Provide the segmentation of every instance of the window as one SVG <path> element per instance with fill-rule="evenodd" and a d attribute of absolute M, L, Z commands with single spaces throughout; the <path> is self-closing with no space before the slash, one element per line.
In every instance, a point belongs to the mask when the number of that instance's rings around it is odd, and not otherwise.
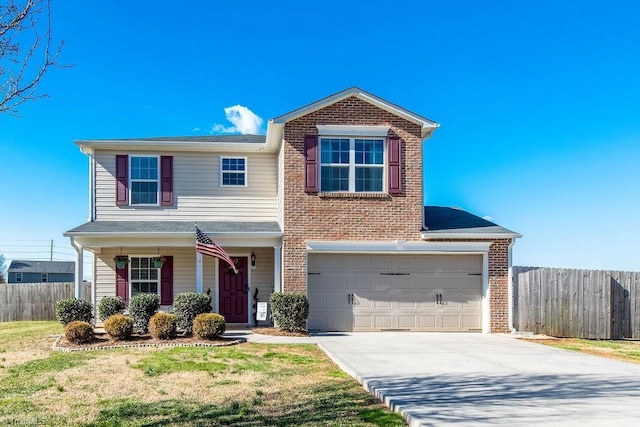
<path fill-rule="evenodd" d="M 16 273 L 15 279 L 17 283 L 19 283 L 23 281 L 23 274 L 21 273 Z"/>
<path fill-rule="evenodd" d="M 43 283 L 47 283 L 48 281 L 48 274 L 46 273 L 42 273 L 41 276 L 41 282 Z"/>
<path fill-rule="evenodd" d="M 130 278 L 131 292 L 131 296 L 141 293 L 158 293 L 159 289 L 159 269 L 153 266 L 152 257 L 131 257 L 131 273 Z"/>
<path fill-rule="evenodd" d="M 158 180 L 158 158 L 146 156 L 132 156 L 130 162 L 131 174 L 131 184 L 130 188 L 131 194 L 131 205 L 158 205 L 158 191 L 159 187 Z"/>
<path fill-rule="evenodd" d="M 320 192 L 383 192 L 384 174 L 384 139 L 344 138 L 329 138 L 321 137 L 320 142 Z"/>
<path fill-rule="evenodd" d="M 246 158 L 237 158 L 221 157 L 221 186 L 246 186 Z"/>

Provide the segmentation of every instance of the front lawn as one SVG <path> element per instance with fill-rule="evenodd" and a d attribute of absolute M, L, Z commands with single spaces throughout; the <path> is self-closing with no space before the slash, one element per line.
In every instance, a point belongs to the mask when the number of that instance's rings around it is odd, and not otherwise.
<path fill-rule="evenodd" d="M 593 340 L 573 338 L 554 338 L 550 339 L 537 339 L 528 341 L 570 350 L 577 351 L 585 353 L 618 360 L 640 364 L 640 341 L 610 340 Z"/>
<path fill-rule="evenodd" d="M 56 322 L 0 322 L 0 425 L 81 425 L 85 426 L 236 425 L 312 426 L 316 425 L 405 426 L 402 418 L 386 408 L 362 389 L 356 381 L 342 372 L 315 345 L 271 345 L 246 343 L 230 347 L 193 347 L 116 349 L 69 353 L 51 352 L 52 335 L 62 333 L 62 327 Z"/>

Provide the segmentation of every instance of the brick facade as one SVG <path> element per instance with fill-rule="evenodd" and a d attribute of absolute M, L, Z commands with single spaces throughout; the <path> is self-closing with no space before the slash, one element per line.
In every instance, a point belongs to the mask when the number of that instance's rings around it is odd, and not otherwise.
<path fill-rule="evenodd" d="M 284 230 L 283 241 L 283 291 L 306 292 L 307 270 L 307 254 L 305 241 L 313 240 L 328 241 L 390 241 L 398 239 L 409 241 L 420 241 L 423 209 L 422 188 L 423 181 L 421 128 L 417 124 L 410 122 L 355 97 L 350 97 L 286 123 L 284 130 L 284 176 L 283 209 Z M 359 194 L 342 195 L 333 197 L 305 193 L 305 166 L 304 135 L 318 135 L 317 124 L 326 125 L 384 125 L 390 127 L 388 135 L 402 137 L 402 194 L 367 197 Z M 489 277 L 491 301 L 491 332 L 508 332 L 508 252 L 509 238 L 492 243 L 489 254 Z"/>

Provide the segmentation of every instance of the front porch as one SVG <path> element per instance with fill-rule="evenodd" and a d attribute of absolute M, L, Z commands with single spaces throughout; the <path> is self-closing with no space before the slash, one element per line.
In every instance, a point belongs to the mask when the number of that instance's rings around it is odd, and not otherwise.
<path fill-rule="evenodd" d="M 269 314 L 266 321 L 256 321 L 256 303 L 269 301 L 270 294 L 281 290 L 281 233 L 270 224 L 265 230 L 260 230 L 255 223 L 248 227 L 241 227 L 241 223 L 227 223 L 227 230 L 221 230 L 221 223 L 212 224 L 200 223 L 198 227 L 228 253 L 236 265 L 239 274 L 233 274 L 224 261 L 197 253 L 195 247 L 195 232 L 181 231 L 187 227 L 194 229 L 193 224 L 180 223 L 177 230 L 169 231 L 171 224 L 148 222 L 135 224 L 146 232 L 132 231 L 132 224 L 112 224 L 111 229 L 103 223 L 94 222 L 86 224 L 66 233 L 77 250 L 78 263 L 82 266 L 82 253 L 85 249 L 93 254 L 92 273 L 92 302 L 95 308 L 104 296 L 120 296 L 126 300 L 140 292 L 157 292 L 161 297 L 162 310 L 171 311 L 171 305 L 176 295 L 185 292 L 209 293 L 212 301 L 212 311 L 224 315 L 230 325 L 266 326 L 270 325 Z M 121 255 L 127 257 L 128 263 L 121 268 L 117 268 L 114 258 Z M 153 258 L 163 256 L 167 261 L 160 269 L 153 266 Z"/>

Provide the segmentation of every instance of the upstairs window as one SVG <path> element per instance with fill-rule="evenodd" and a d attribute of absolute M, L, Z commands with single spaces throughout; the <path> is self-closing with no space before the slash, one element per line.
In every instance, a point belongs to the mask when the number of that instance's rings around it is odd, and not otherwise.
<path fill-rule="evenodd" d="M 42 273 L 41 276 L 41 282 L 43 283 L 47 283 L 48 281 L 48 274 L 46 273 Z"/>
<path fill-rule="evenodd" d="M 23 273 L 16 273 L 15 279 L 16 281 L 16 283 L 21 283 L 23 280 Z"/>
<path fill-rule="evenodd" d="M 246 186 L 246 178 L 247 160 L 243 157 L 221 157 L 221 179 L 220 181 L 222 186 Z"/>
<path fill-rule="evenodd" d="M 384 188 L 384 138 L 334 138 L 320 137 L 320 192 L 382 192 Z"/>
<path fill-rule="evenodd" d="M 131 205 L 158 205 L 159 178 L 158 157 L 144 156 L 131 156 L 130 165 L 130 178 L 131 184 L 130 188 L 131 196 Z"/>

